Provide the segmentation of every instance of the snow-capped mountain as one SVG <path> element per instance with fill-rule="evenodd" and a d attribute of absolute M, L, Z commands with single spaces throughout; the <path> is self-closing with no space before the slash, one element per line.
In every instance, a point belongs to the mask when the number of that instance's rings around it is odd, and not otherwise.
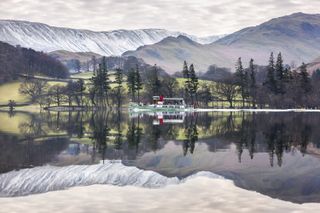
<path fill-rule="evenodd" d="M 0 197 L 20 196 L 64 189 L 77 186 L 87 186 L 97 184 L 105 184 L 121 186 L 129 185 L 150 188 L 157 188 L 169 185 L 182 183 L 190 179 L 197 177 L 207 177 L 217 179 L 224 179 L 223 177 L 210 172 L 199 172 L 184 179 L 180 180 L 176 177 L 167 177 L 155 172 L 142 170 L 135 167 L 129 167 L 124 165 L 119 161 L 110 161 L 106 160 L 104 163 L 93 165 L 74 165 L 63 167 L 45 166 L 28 169 L 24 169 L 19 171 L 14 171 L 0 175 Z"/>
<path fill-rule="evenodd" d="M 6 20 L 0 20 L 0 40 L 9 44 L 32 48 L 39 51 L 49 52 L 57 50 L 64 50 L 74 52 L 93 52 L 99 54 L 108 56 L 113 55 L 120 55 L 129 50 L 135 50 L 139 47 L 156 43 L 167 37 L 171 36 L 176 37 L 180 35 L 184 35 L 197 42 L 205 44 L 207 43 L 211 43 L 220 38 L 221 36 L 198 37 L 179 32 L 170 31 L 162 29 L 151 29 L 129 30 L 119 30 L 104 32 L 96 32 L 88 30 L 83 30 L 55 27 L 53 27 L 45 24 L 22 21 Z"/>

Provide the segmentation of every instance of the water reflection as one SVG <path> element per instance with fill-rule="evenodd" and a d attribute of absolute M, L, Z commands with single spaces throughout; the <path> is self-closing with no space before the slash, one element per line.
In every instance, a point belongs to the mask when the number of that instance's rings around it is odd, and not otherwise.
<path fill-rule="evenodd" d="M 92 147 L 92 162 L 96 162 L 96 154 L 101 159 L 105 159 L 107 150 L 120 151 L 124 155 L 131 151 L 131 160 L 145 152 L 161 150 L 167 141 L 172 140 L 180 143 L 182 148 L 181 155 L 193 154 L 198 140 L 207 143 L 209 152 L 214 152 L 223 149 L 228 149 L 229 144 L 235 144 L 237 149 L 238 161 L 241 162 L 243 151 L 248 150 L 250 158 L 254 159 L 255 153 L 268 152 L 270 160 L 270 167 L 276 164 L 281 167 L 283 153 L 298 150 L 303 154 L 307 153 L 308 144 L 311 143 L 318 147 L 318 128 L 317 123 L 319 115 L 315 114 L 284 113 L 280 114 L 248 113 L 198 113 L 187 114 L 181 113 L 161 114 L 139 114 L 128 116 L 119 111 L 112 112 L 103 111 L 83 112 L 65 113 L 57 112 L 53 113 L 27 114 L 27 118 L 21 119 L 23 112 L 15 115 L 10 114 L 10 118 L 20 120 L 16 125 L 19 130 L 13 134 L 1 131 L 1 142 L 11 137 L 13 142 L 23 145 L 32 144 L 36 141 L 45 141 L 49 139 L 66 140 L 71 144 L 86 145 Z M 210 141 L 210 137 L 224 141 L 217 147 L 216 141 Z"/>
<path fill-rule="evenodd" d="M 145 169 L 153 170 L 165 175 L 183 177 L 199 171 L 206 170 L 221 174 L 234 180 L 237 185 L 250 190 L 255 190 L 268 195 L 296 202 L 320 201 L 320 190 L 304 191 L 304 196 L 299 190 L 304 187 L 302 178 L 309 177 L 310 184 L 320 184 L 319 174 L 315 169 L 320 166 L 319 154 L 320 140 L 319 114 L 307 113 L 244 113 L 240 112 L 216 113 L 167 113 L 133 114 L 129 115 L 120 111 L 96 111 L 94 112 L 46 112 L 34 114 L 30 113 L 0 113 L 0 118 L 8 122 L 0 125 L 0 172 L 4 173 L 12 170 L 49 164 L 59 166 L 78 164 L 95 164 L 104 159 L 120 159 L 126 164 Z M 295 184 L 297 191 L 287 186 L 289 180 Z M 296 174 L 287 175 L 295 169 Z M 284 190 L 283 196 L 278 190 Z"/>

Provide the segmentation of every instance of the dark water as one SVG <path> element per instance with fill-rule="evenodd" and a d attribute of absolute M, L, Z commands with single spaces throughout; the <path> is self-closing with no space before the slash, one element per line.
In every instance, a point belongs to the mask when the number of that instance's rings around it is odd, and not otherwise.
<path fill-rule="evenodd" d="M 217 113 L 169 114 L 156 115 L 152 114 L 129 114 L 118 112 L 90 112 L 59 113 L 55 112 L 9 114 L 5 112 L 0 112 L 0 174 L 16 170 L 46 165 L 62 166 L 88 164 L 96 164 L 105 159 L 119 159 L 126 165 L 135 166 L 142 169 L 152 170 L 169 177 L 175 176 L 182 178 L 200 171 L 210 171 L 233 180 L 237 186 L 246 189 L 256 191 L 274 198 L 300 203 L 309 202 L 320 202 L 320 114 L 316 113 Z"/>

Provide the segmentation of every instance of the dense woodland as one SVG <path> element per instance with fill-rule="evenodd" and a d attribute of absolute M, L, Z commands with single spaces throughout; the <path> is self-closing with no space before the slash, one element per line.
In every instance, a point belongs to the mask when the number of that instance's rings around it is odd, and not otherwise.
<path fill-rule="evenodd" d="M 248 68 L 243 68 L 241 58 L 238 59 L 236 66 L 236 73 L 230 78 L 221 82 L 229 85 L 229 87 L 234 84 L 234 90 L 237 90 L 242 99 L 242 107 L 255 107 L 291 108 L 295 107 L 300 108 L 318 108 L 320 104 L 319 88 L 320 72 L 319 70 L 315 71 L 311 77 L 307 71 L 307 66 L 303 63 L 300 67 L 294 68 L 287 65 L 284 65 L 281 53 L 275 58 L 272 52 L 269 59 L 269 63 L 265 70 L 264 78 L 257 80 L 257 67 L 254 63 L 253 59 L 250 60 Z M 223 94 L 228 97 L 228 92 Z"/>
<path fill-rule="evenodd" d="M 47 55 L 41 52 L 38 52 L 31 49 L 23 48 L 18 46 L 16 47 L 10 45 L 6 43 L 0 42 L 0 83 L 7 82 L 11 80 L 17 79 L 20 74 L 27 74 L 32 75 L 36 74 L 48 76 L 53 77 L 64 78 L 69 75 L 67 68 L 58 61 Z"/>

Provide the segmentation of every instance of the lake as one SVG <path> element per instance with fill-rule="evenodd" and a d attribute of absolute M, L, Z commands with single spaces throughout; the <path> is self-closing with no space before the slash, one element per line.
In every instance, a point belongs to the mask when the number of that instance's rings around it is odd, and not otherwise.
<path fill-rule="evenodd" d="M 43 176 L 53 174 L 52 169 L 58 170 L 62 168 L 84 168 L 84 165 L 97 165 L 112 161 L 141 170 L 148 170 L 169 178 L 174 177 L 182 179 L 202 171 L 210 172 L 234 181 L 235 185 L 244 189 L 261 193 L 270 197 L 297 203 L 320 202 L 320 114 L 311 112 L 299 113 L 272 112 L 267 113 L 241 112 L 179 113 L 170 113 L 128 114 L 124 109 L 123 112 L 116 111 L 78 112 L 48 112 L 34 113 L 18 112 L 12 113 L 0 112 L 0 197 L 20 196 L 64 189 L 63 183 L 53 186 L 48 183 L 42 183 L 43 189 L 28 189 L 23 185 L 15 184 L 11 187 L 7 187 L 10 175 L 18 176 L 22 179 L 28 177 L 24 171 L 28 171 L 29 178 L 37 174 Z M 83 185 L 101 183 L 98 179 L 92 178 L 98 170 L 91 170 L 91 180 Z M 81 185 L 83 177 L 74 182 L 72 186 Z M 41 168 L 45 168 L 41 173 L 37 173 Z"/>

